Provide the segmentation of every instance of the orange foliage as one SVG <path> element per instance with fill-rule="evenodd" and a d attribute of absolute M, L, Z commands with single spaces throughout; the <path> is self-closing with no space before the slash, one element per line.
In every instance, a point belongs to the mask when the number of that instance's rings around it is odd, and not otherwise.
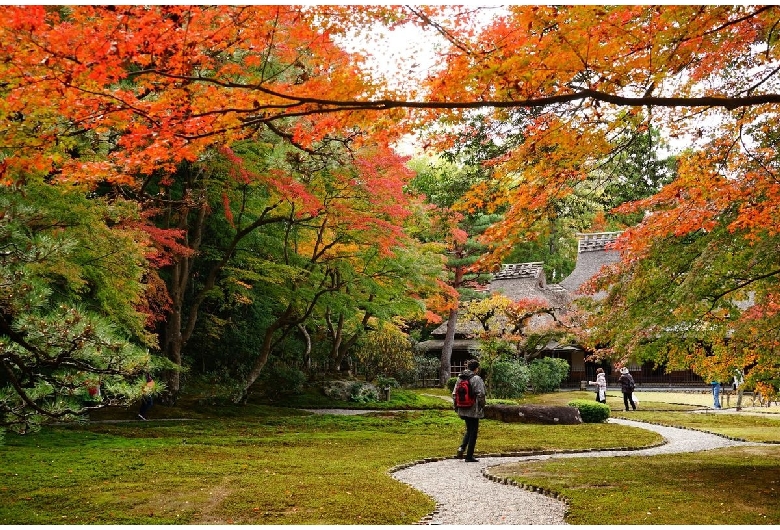
<path fill-rule="evenodd" d="M 652 197 L 619 210 L 650 213 L 641 225 L 626 231 L 620 243 L 626 266 L 648 255 L 655 242 L 713 230 L 728 213 L 728 228 L 746 246 L 780 234 L 780 180 L 777 168 L 778 62 L 778 7 L 729 5 L 508 6 L 504 14 L 479 27 L 474 6 L 191 6 L 160 5 L 74 6 L 6 6 L 0 26 L 0 56 L 2 144 L 8 149 L 0 167 L 0 183 L 22 185 L 29 177 L 136 186 L 148 175 L 170 173 L 182 161 L 195 161 L 206 149 L 227 145 L 266 129 L 316 155 L 321 141 L 334 135 L 356 154 L 350 170 L 334 169 L 331 195 L 280 169 L 256 176 L 236 166 L 237 179 L 263 179 L 302 216 L 327 213 L 322 230 L 335 254 L 351 252 L 351 245 L 375 243 L 386 253 L 403 239 L 401 224 L 408 214 L 402 186 L 409 176 L 389 146 L 413 124 L 456 124 L 473 109 L 484 109 L 484 119 L 502 125 L 517 108 L 550 110 L 528 114 L 521 131 L 524 141 L 492 165 L 494 180 L 474 188 L 458 205 L 465 211 L 507 209 L 504 220 L 483 233 L 494 254 L 474 267 L 489 269 L 519 242 L 539 235 L 539 220 L 555 216 L 554 204 L 572 193 L 611 153 L 611 139 L 646 107 L 645 127 L 667 125 L 670 136 L 689 136 L 699 144 L 679 160 L 678 179 Z M 446 35 L 452 46 L 441 55 L 441 65 L 408 100 L 379 85 L 359 68 L 363 57 L 347 53 L 333 41 L 353 28 L 378 23 L 393 27 L 408 22 Z M 180 254 L 174 233 L 156 234 L 158 246 Z M 434 145 L 445 145 L 453 140 L 437 129 Z M 453 247 L 464 240 L 462 233 L 452 232 Z M 348 232 L 360 241 L 338 239 Z"/>
<path fill-rule="evenodd" d="M 7 158 L 2 179 L 11 183 L 27 174 L 55 172 L 67 180 L 93 182 L 99 180 L 133 185 L 135 176 L 172 171 L 181 160 L 193 161 L 209 145 L 226 145 L 267 125 L 304 146 L 310 146 L 329 134 L 381 121 L 381 133 L 387 142 L 394 138 L 388 122 L 357 113 L 321 114 L 306 121 L 284 122 L 280 118 L 321 111 L 321 105 L 307 102 L 307 98 L 357 99 L 377 92 L 357 66 L 358 61 L 333 43 L 331 35 L 343 32 L 344 14 L 300 7 L 264 5 L 244 6 L 122 6 L 9 6 L 0 25 L 0 74 L 4 81 L 0 115 L 14 117 L 4 131 L 4 145 L 15 145 L 15 153 Z M 72 158 L 69 151 L 74 135 L 95 137 L 91 147 Z M 384 10 L 372 7 L 373 16 L 380 16 Z"/>

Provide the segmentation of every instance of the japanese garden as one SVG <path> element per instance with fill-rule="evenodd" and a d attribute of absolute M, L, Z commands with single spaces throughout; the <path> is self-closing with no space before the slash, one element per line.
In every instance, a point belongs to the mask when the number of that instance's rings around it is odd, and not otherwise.
<path fill-rule="evenodd" d="M 493 6 L 449 5 L 6 5 L 0 31 L 0 487 L 2 524 L 780 524 L 780 71 L 780 7 L 744 5 Z M 486 397 L 474 465 L 461 461 L 464 425 L 452 403 L 455 380 L 473 358 L 479 361 Z M 467 468 L 472 491 L 450 492 L 451 476 Z M 458 513 L 459 494 L 487 503 L 470 514 Z M 635 380 L 633 411 L 621 386 L 621 372 Z"/>

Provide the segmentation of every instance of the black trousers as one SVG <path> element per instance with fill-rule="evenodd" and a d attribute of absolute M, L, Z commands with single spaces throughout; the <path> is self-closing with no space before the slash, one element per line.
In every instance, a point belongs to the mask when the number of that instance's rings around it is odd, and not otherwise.
<path fill-rule="evenodd" d="M 147 412 L 151 408 L 153 404 L 153 399 L 151 395 L 142 397 L 140 409 L 139 414 L 145 417 Z"/>
<path fill-rule="evenodd" d="M 466 432 L 460 447 L 466 452 L 466 458 L 473 457 L 478 435 L 479 425 L 479 418 L 462 417 L 466 425 Z"/>
<path fill-rule="evenodd" d="M 633 408 L 633 410 L 636 410 L 636 405 L 634 404 L 633 397 L 633 391 L 629 391 L 625 392 L 624 390 L 623 394 L 623 398 L 626 412 L 627 411 L 629 410 L 629 406 Z"/>

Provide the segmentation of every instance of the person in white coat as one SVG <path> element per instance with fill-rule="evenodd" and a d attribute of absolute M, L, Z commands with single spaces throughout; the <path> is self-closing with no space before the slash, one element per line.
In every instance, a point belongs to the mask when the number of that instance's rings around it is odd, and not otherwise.
<path fill-rule="evenodd" d="M 744 375 L 743 371 L 739 369 L 735 369 L 734 377 L 733 382 L 733 388 L 737 393 L 736 411 L 742 411 L 743 388 L 744 380 Z"/>
<path fill-rule="evenodd" d="M 605 373 L 603 368 L 599 367 L 596 371 L 596 381 L 589 381 L 588 385 L 596 385 L 596 398 L 599 403 L 606 403 L 606 388 L 607 386 Z"/>

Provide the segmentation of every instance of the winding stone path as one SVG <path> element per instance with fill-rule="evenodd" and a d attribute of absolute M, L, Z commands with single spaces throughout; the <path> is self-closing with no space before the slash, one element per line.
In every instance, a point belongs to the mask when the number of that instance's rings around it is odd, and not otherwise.
<path fill-rule="evenodd" d="M 517 457 L 479 457 L 479 463 L 466 463 L 461 460 L 449 459 L 413 465 L 393 472 L 391 476 L 431 496 L 437 502 L 437 511 L 423 521 L 432 524 L 464 525 L 485 524 L 508 524 L 519 525 L 542 524 L 563 525 L 566 506 L 564 502 L 541 494 L 528 491 L 515 486 L 501 484 L 490 480 L 483 475 L 483 470 L 501 464 L 532 460 L 543 460 L 553 458 L 601 458 L 615 456 L 640 456 L 703 451 L 739 445 L 762 445 L 757 443 L 734 441 L 717 435 L 686 429 L 660 426 L 623 419 L 610 419 L 609 422 L 641 428 L 657 432 L 665 438 L 666 443 L 657 447 L 638 450 L 620 450 Z"/>

